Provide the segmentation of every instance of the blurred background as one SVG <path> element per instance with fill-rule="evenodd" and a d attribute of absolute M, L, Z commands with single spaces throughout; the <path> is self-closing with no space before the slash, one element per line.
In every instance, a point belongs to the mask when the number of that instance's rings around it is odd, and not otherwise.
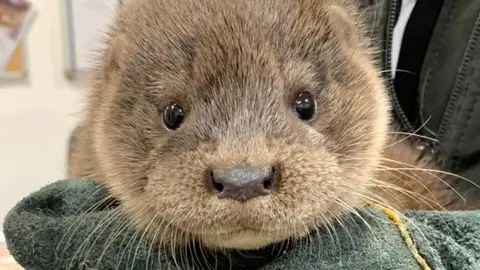
<path fill-rule="evenodd" d="M 32 12 L 25 15 L 25 0 L 0 0 L 0 68 L 3 72 L 0 76 L 0 231 L 5 215 L 17 202 L 30 193 L 51 182 L 65 178 L 69 135 L 79 122 L 87 83 L 77 70 L 88 64 L 88 58 L 80 59 L 85 52 L 91 49 L 98 39 L 88 35 L 94 33 L 100 22 L 105 23 L 109 18 L 113 4 L 95 0 L 74 0 L 77 6 L 65 0 L 28 0 L 29 7 Z M 12 4 L 23 5 L 21 14 L 16 17 Z M 84 22 L 76 21 L 69 17 L 74 16 L 88 20 Z M 25 21 L 19 28 L 19 18 Z M 86 12 L 94 15 L 85 16 Z M 0 232 L 0 243 L 3 237 Z"/>

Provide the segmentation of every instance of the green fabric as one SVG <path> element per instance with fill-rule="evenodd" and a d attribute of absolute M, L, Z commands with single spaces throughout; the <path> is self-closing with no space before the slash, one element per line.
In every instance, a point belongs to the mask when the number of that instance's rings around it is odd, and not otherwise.
<path fill-rule="evenodd" d="M 188 254 L 183 250 L 174 251 L 181 256 L 173 257 L 171 252 L 156 249 L 135 230 L 118 230 L 124 227 L 123 218 L 111 219 L 114 215 L 119 213 L 114 204 L 106 203 L 92 211 L 87 211 L 108 195 L 107 190 L 94 182 L 82 180 L 66 180 L 51 184 L 25 198 L 10 211 L 5 220 L 4 231 L 9 249 L 16 260 L 28 270 L 73 269 L 186 269 L 195 264 L 198 269 L 232 269 L 263 269 L 267 270 L 310 269 L 421 269 L 401 236 L 397 227 L 383 212 L 371 207 L 359 209 L 359 215 L 353 214 L 330 226 L 330 230 L 313 234 L 307 238 L 273 246 L 261 251 L 249 252 L 233 252 L 229 254 L 216 254 L 210 253 L 198 246 L 191 247 Z M 403 217 L 418 249 L 432 269 L 480 269 L 480 212 L 405 212 Z M 204 260 L 208 263 L 199 266 Z"/>

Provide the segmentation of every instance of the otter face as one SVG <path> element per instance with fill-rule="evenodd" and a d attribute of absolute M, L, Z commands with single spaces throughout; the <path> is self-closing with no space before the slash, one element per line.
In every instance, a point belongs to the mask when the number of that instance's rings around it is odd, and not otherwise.
<path fill-rule="evenodd" d="M 110 34 L 108 49 L 101 62 L 95 89 L 90 100 L 90 112 L 95 115 L 94 136 L 96 153 L 105 182 L 121 201 L 124 210 L 140 228 L 149 232 L 151 237 L 167 245 L 196 240 L 211 248 L 220 249 L 255 249 L 292 237 L 302 236 L 366 200 L 368 183 L 379 160 L 386 136 L 388 123 L 387 97 L 372 58 L 368 52 L 353 8 L 338 1 L 303 0 L 263 1 L 184 0 L 180 1 L 139 0 L 129 2 L 119 16 Z"/>

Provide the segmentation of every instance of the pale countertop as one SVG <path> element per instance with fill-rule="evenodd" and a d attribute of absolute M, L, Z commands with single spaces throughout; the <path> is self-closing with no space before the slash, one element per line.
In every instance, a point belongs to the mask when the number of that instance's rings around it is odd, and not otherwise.
<path fill-rule="evenodd" d="M 22 267 L 17 264 L 13 258 L 9 253 L 4 243 L 0 243 L 0 270 L 24 270 Z"/>
<path fill-rule="evenodd" d="M 0 232 L 0 270 L 25 270 L 20 266 L 19 266 L 10 254 L 7 249 L 3 233 Z"/>

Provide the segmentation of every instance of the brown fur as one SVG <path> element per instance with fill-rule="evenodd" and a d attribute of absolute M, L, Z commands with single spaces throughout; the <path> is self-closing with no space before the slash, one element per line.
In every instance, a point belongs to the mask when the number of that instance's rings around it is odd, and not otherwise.
<path fill-rule="evenodd" d="M 459 199 L 431 171 L 405 170 L 416 166 L 417 151 L 406 141 L 398 143 L 398 138 L 391 136 L 388 97 L 362 24 L 362 17 L 352 1 L 326 0 L 136 0 L 127 2 L 108 33 L 107 48 L 101 55 L 82 125 L 79 130 L 70 168 L 70 177 L 90 177 L 106 184 L 122 203 L 122 208 L 140 228 L 146 230 L 161 243 L 180 245 L 195 238 L 210 248 L 227 249 L 231 248 L 248 249 L 256 248 L 294 236 L 300 236 L 368 200 L 375 199 L 400 209 L 460 208 Z M 231 167 L 241 163 L 255 165 L 281 163 L 281 178 L 278 193 L 242 203 L 218 199 L 205 183 L 205 170 Z M 315 93 L 318 108 L 316 118 L 311 122 L 303 122 L 296 117 L 292 105 L 295 96 L 302 88 Z M 158 111 L 171 101 L 179 103 L 187 113 L 186 121 L 177 131 L 166 131 Z"/>

